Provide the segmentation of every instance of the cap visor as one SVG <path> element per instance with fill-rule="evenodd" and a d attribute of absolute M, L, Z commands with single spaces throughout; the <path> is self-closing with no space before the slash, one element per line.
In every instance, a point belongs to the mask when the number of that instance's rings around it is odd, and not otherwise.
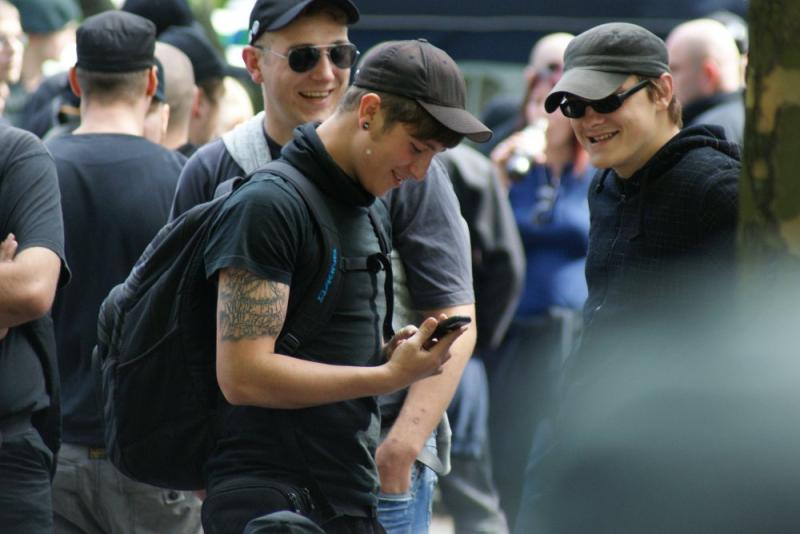
<path fill-rule="evenodd" d="M 545 101 L 545 108 L 548 113 L 552 113 L 559 106 L 565 94 L 571 94 L 587 100 L 599 100 L 612 94 L 626 81 L 630 74 L 623 73 L 614 73 L 578 68 L 574 68 L 565 72 L 549 94 Z"/>
<path fill-rule="evenodd" d="M 417 103 L 433 116 L 436 120 L 449 129 L 457 133 L 465 136 L 472 141 L 479 143 L 483 143 L 489 141 L 492 136 L 492 131 L 470 113 L 465 110 L 457 108 L 436 105 L 417 100 Z"/>

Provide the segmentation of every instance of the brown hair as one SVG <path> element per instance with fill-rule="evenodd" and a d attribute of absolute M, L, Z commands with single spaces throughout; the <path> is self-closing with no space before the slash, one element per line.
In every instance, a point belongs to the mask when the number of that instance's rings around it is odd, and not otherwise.
<path fill-rule="evenodd" d="M 434 140 L 446 147 L 451 148 L 459 144 L 465 136 L 451 130 L 439 122 L 415 101 L 398 95 L 351 86 L 346 92 L 339 104 L 339 108 L 343 111 L 352 111 L 357 108 L 363 96 L 370 93 L 377 94 L 381 100 L 381 109 L 384 113 L 384 133 L 392 128 L 395 124 L 400 123 L 409 127 L 413 136 L 423 140 Z"/>
<path fill-rule="evenodd" d="M 659 77 L 641 77 L 637 76 L 637 80 L 648 80 L 650 82 L 646 88 L 648 95 L 651 101 L 655 102 L 658 97 L 664 95 L 664 89 Z M 668 115 L 671 121 L 679 128 L 683 127 L 682 111 L 682 107 L 674 92 L 668 106 Z"/>
<path fill-rule="evenodd" d="M 77 78 L 83 98 L 90 99 L 102 104 L 108 104 L 120 101 L 135 102 L 144 95 L 147 86 L 149 69 L 120 73 L 91 71 L 78 67 L 76 71 Z"/>

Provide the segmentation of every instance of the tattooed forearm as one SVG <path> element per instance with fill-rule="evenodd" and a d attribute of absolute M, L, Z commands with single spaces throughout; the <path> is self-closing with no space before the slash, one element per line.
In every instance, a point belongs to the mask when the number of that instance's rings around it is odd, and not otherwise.
<path fill-rule="evenodd" d="M 222 340 L 231 341 L 257 338 L 267 336 L 277 337 L 282 327 L 285 316 L 288 297 L 288 289 L 286 285 L 262 279 L 244 270 L 228 269 L 220 279 L 218 298 L 219 327 Z"/>

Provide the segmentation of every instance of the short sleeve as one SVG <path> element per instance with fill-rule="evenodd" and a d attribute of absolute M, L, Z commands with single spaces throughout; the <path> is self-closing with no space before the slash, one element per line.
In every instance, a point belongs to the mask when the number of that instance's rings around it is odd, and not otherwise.
<path fill-rule="evenodd" d="M 11 135 L 15 130 L 8 130 L 2 141 L 10 148 L 8 155 L 3 163 L 0 180 L 0 201 L 3 205 L 0 209 L 0 239 L 4 239 L 9 232 L 14 234 L 19 245 L 18 252 L 34 247 L 42 247 L 53 251 L 62 261 L 62 275 L 61 284 L 65 283 L 68 276 L 64 252 L 64 233 L 60 194 L 55 164 L 51 156 L 38 139 L 28 133 L 17 130 L 20 134 L 16 139 Z"/>
<path fill-rule="evenodd" d="M 253 179 L 231 195 L 212 226 L 205 252 L 206 275 L 211 278 L 221 269 L 232 267 L 249 271 L 259 277 L 289 285 L 303 250 L 307 250 L 310 226 L 307 210 L 302 200 L 290 185 L 275 177 Z"/>
<path fill-rule="evenodd" d="M 399 254 L 406 271 L 406 280 L 412 303 L 416 310 L 436 309 L 458 305 L 474 303 L 470 240 L 467 226 L 461 214 L 458 201 L 443 164 L 434 159 L 424 180 L 420 182 L 406 183 L 390 192 L 385 198 L 390 210 L 393 239 L 393 246 Z"/>

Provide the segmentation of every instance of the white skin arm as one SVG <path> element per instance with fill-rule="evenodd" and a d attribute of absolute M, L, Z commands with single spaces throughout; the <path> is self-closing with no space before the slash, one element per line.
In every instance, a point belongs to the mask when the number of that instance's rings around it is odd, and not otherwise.
<path fill-rule="evenodd" d="M 46 314 L 52 305 L 60 273 L 61 261 L 57 254 L 45 247 L 31 247 L 16 253 L 18 245 L 12 233 L 8 235 L 0 245 L 0 338 L 5 336 L 8 328 L 29 322 Z"/>
<path fill-rule="evenodd" d="M 369 367 L 323 364 L 275 353 L 275 343 L 284 323 L 289 297 L 289 287 L 284 284 L 263 279 L 243 270 L 228 268 L 219 272 L 217 319 L 217 377 L 222 392 L 231 404 L 283 409 L 295 409 L 384 394 L 405 387 L 418 379 L 443 372 L 451 344 L 463 333 L 463 329 L 450 334 L 429 350 L 421 347 L 436 327 L 437 320 L 427 318 L 418 329 L 403 329 L 403 336 L 412 335 L 398 344 L 389 361 L 379 366 Z"/>
<path fill-rule="evenodd" d="M 386 437 L 376 451 L 376 460 L 379 472 L 382 492 L 396 494 L 406 492 L 410 485 L 411 470 L 415 460 L 427 440 L 440 421 L 457 387 L 464 369 L 474 349 L 477 337 L 475 322 L 475 307 L 471 304 L 426 311 L 423 316 L 431 315 L 436 317 L 458 315 L 468 315 L 473 319 L 466 332 L 457 339 L 450 347 L 451 360 L 440 374 L 416 382 L 410 388 L 400 412 Z"/>

